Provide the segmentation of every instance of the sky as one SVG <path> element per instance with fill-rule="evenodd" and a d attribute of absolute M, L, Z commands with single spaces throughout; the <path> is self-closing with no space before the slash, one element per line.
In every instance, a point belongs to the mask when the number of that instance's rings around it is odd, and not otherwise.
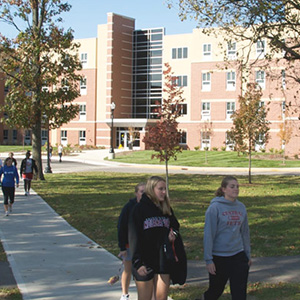
<path fill-rule="evenodd" d="M 97 24 L 107 24 L 107 13 L 110 12 L 123 15 L 135 19 L 135 29 L 144 29 L 148 28 L 165 27 L 167 35 L 187 33 L 192 33 L 193 29 L 197 27 L 197 23 L 189 19 L 182 22 L 178 15 L 178 9 L 176 8 L 169 9 L 164 0 L 66 0 L 72 7 L 71 11 L 61 15 L 64 20 L 62 27 L 66 29 L 71 28 L 74 30 L 74 37 L 77 39 L 97 37 Z M 0 30 L 2 34 L 12 37 L 13 33 L 12 28 L 0 22 Z"/>

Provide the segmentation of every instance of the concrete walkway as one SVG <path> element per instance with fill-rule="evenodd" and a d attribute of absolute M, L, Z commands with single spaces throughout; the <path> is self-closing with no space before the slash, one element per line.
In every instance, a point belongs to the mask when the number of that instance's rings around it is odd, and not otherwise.
<path fill-rule="evenodd" d="M 16 202 L 13 208 L 13 212 L 7 218 L 1 211 L 0 222 L 0 236 L 17 284 L 25 300 L 36 299 L 59 300 L 72 300 L 76 299 L 89 300 L 96 299 L 115 300 L 120 298 L 121 290 L 120 281 L 111 287 L 107 282 L 110 277 L 118 274 L 121 261 L 90 239 L 72 227 L 61 217 L 40 197 L 33 192 L 27 197 L 23 195 L 23 189 L 19 188 L 16 193 Z M 134 283 L 132 282 L 130 293 L 133 300 L 137 300 Z M 14 283 L 8 282 L 7 286 Z"/>

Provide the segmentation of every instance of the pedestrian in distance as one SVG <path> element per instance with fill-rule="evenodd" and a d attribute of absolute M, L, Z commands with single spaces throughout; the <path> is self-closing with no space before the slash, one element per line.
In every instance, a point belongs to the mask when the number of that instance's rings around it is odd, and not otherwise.
<path fill-rule="evenodd" d="M 63 148 L 63 147 L 61 143 L 58 147 L 59 162 L 62 162 Z"/>
<path fill-rule="evenodd" d="M 140 202 L 140 200 L 145 189 L 145 183 L 140 183 L 135 186 L 135 198 L 130 199 L 125 205 L 121 211 L 118 221 L 118 243 L 120 250 L 118 257 L 122 258 L 124 267 L 121 278 L 122 294 L 120 300 L 125 300 L 129 299 L 129 287 L 131 279 L 132 271 L 131 273 L 132 264 L 131 259 L 132 261 L 132 256 L 130 250 L 128 239 L 128 232 L 129 220 L 131 216 L 132 211 L 135 205 Z"/>
<path fill-rule="evenodd" d="M 164 243 L 167 238 L 171 244 L 175 239 L 179 229 L 179 224 L 170 205 L 170 201 L 166 193 L 166 181 L 161 177 L 157 176 L 153 176 L 148 179 L 145 187 L 145 191 L 139 203 L 135 205 L 133 211 L 129 229 L 129 243 L 132 254 L 132 262 L 133 266 L 132 271 L 136 284 L 138 295 L 138 300 L 149 300 L 153 299 L 160 300 L 167 300 L 170 283 L 170 270 L 168 270 L 168 265 L 164 259 Z"/>
<path fill-rule="evenodd" d="M 22 177 L 24 181 L 24 184 L 25 196 L 28 196 L 30 193 L 31 183 L 32 178 L 33 180 L 33 173 L 36 172 L 37 174 L 38 170 L 34 159 L 30 158 L 31 154 L 32 153 L 28 150 L 26 153 L 26 157 L 22 160 L 20 170 L 20 174 Z"/>
<path fill-rule="evenodd" d="M 10 211 L 11 213 L 12 211 L 12 207 L 14 202 L 15 194 L 15 186 L 19 187 L 19 175 L 17 169 L 12 163 L 12 158 L 10 157 L 6 158 L 3 166 L 1 167 L 0 172 L 0 182 L 3 174 L 3 179 L 1 183 L 2 187 L 2 190 L 4 198 L 4 205 L 5 215 L 8 216 Z"/>
<path fill-rule="evenodd" d="M 12 164 L 16 167 L 17 167 L 17 161 L 14 157 L 14 153 L 13 152 L 9 152 L 9 156 L 12 160 Z"/>
<path fill-rule="evenodd" d="M 222 294 L 229 279 L 232 300 L 246 300 L 247 296 L 247 285 L 249 270 L 251 264 L 250 245 L 250 236 L 248 223 L 247 212 L 244 204 L 240 202 L 237 198 L 239 194 L 239 184 L 236 178 L 232 176 L 226 176 L 215 194 L 216 196 L 211 202 L 205 214 L 204 239 L 204 257 L 209 275 L 209 287 L 201 299 L 208 300 L 217 300 Z"/>

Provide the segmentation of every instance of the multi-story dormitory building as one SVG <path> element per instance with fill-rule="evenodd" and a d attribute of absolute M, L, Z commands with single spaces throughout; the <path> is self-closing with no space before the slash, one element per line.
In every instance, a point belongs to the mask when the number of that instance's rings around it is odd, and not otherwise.
<path fill-rule="evenodd" d="M 183 131 L 182 144 L 187 148 L 193 150 L 197 147 L 202 148 L 207 147 L 220 149 L 226 145 L 226 131 L 232 127 L 231 115 L 238 107 L 238 96 L 242 94 L 241 75 L 237 57 L 239 42 L 225 43 L 222 36 L 207 36 L 199 29 L 194 29 L 191 34 L 166 35 L 163 28 L 135 30 L 135 19 L 111 13 L 107 14 L 107 24 L 98 25 L 97 38 L 75 40 L 81 44 L 79 55 L 82 62 L 84 79 L 80 84 L 81 96 L 75 101 L 81 106 L 78 117 L 56 130 L 51 131 L 50 138 L 52 144 L 83 144 L 110 147 L 111 139 L 111 102 L 115 103 L 113 130 L 113 147 L 128 147 L 131 134 L 133 130 L 137 132 L 133 145 L 135 149 L 144 149 L 143 138 L 146 126 L 155 122 L 155 107 L 162 99 L 164 63 L 169 63 L 177 79 L 178 85 L 183 86 L 185 102 L 182 108 L 182 115 L 179 119 L 179 128 Z M 258 61 L 248 74 L 249 81 L 256 81 L 262 87 L 263 93 L 262 104 L 269 108 L 268 118 L 271 123 L 270 142 L 266 145 L 257 144 L 257 149 L 281 149 L 282 143 L 279 136 L 280 124 L 293 128 L 293 137 L 285 147 L 287 156 L 297 154 L 300 148 L 300 138 L 298 132 L 298 115 L 290 109 L 288 114 L 284 106 L 291 101 L 295 104 L 296 87 L 289 86 L 283 63 L 279 66 L 270 64 L 272 77 L 263 67 L 264 55 L 269 50 L 266 41 L 258 41 L 252 50 L 250 60 L 254 61 L 258 56 Z M 30 142 L 30 130 L 21 133 L 1 125 L 1 143 L 21 143 L 23 136 L 26 143 Z M 224 62 L 224 52 L 227 53 L 228 62 Z M 0 80 L 0 89 L 4 92 L 4 85 Z M 0 101 L 3 101 L 4 93 L 0 93 Z M 219 43 L 224 43 L 221 49 Z"/>

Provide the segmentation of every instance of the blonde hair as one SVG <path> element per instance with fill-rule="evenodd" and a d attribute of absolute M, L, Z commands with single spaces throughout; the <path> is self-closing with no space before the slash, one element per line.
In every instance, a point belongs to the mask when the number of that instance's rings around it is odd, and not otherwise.
<path fill-rule="evenodd" d="M 222 180 L 221 185 L 217 190 L 215 193 L 215 195 L 219 197 L 224 196 L 223 188 L 226 188 L 229 183 L 229 182 L 233 180 L 238 181 L 234 176 L 227 176 Z"/>
<path fill-rule="evenodd" d="M 166 194 L 163 202 L 159 201 L 155 194 L 154 189 L 159 182 L 166 182 L 162 177 L 156 176 L 151 176 L 147 181 L 145 188 L 145 192 L 146 194 L 157 207 L 161 210 L 163 214 L 172 215 L 171 211 L 170 202 L 170 201 Z"/>

